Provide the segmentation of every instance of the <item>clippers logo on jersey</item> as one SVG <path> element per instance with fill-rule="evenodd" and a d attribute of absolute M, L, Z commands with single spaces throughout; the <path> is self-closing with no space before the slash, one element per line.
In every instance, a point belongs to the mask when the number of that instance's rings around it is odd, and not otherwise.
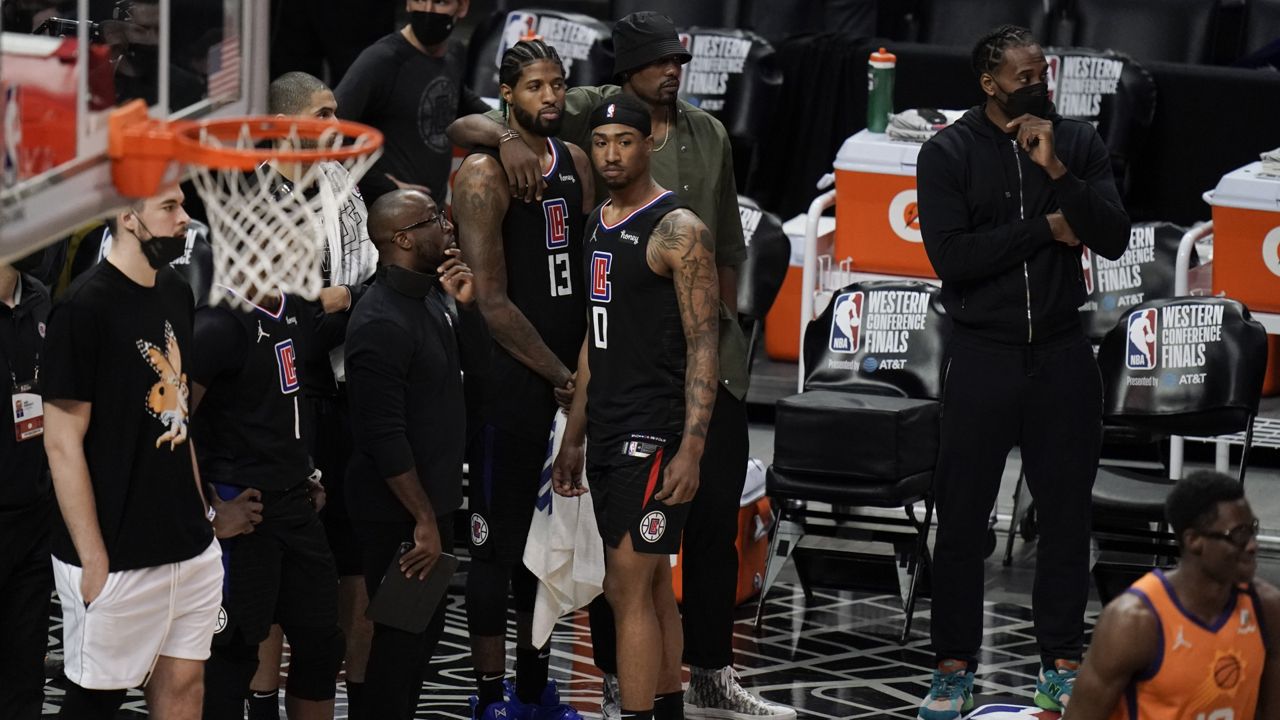
<path fill-rule="evenodd" d="M 611 301 L 611 284 L 609 278 L 612 262 L 612 254 L 604 251 L 595 251 L 592 255 L 591 267 L 590 300 L 607 303 Z"/>
<path fill-rule="evenodd" d="M 1157 356 L 1157 310 L 1153 308 L 1130 312 L 1127 326 L 1128 330 L 1127 337 L 1126 368 L 1136 370 L 1150 370 L 1156 368 Z"/>
<path fill-rule="evenodd" d="M 857 352 L 860 346 L 861 328 L 863 314 L 864 296 L 862 290 L 838 295 L 835 300 L 829 347 L 832 352 L 852 354 Z"/>
<path fill-rule="evenodd" d="M 1087 294 L 1093 294 L 1094 290 L 1094 271 L 1092 253 L 1087 247 L 1082 252 L 1081 262 L 1082 260 L 1082 273 L 1085 289 Z"/>
<path fill-rule="evenodd" d="M 480 546 L 486 542 L 489 536 L 489 527 L 487 522 L 479 513 L 473 513 L 471 517 L 471 540 L 473 545 Z"/>
<path fill-rule="evenodd" d="M 295 350 L 292 339 L 287 339 L 278 343 L 274 347 L 278 366 L 281 392 L 286 395 L 297 391 L 300 385 L 297 373 Z"/>
<path fill-rule="evenodd" d="M 639 529 L 641 537 L 646 541 L 650 543 L 657 542 L 664 535 L 667 524 L 667 519 L 662 511 L 654 510 L 645 515 L 641 521 Z"/>
<path fill-rule="evenodd" d="M 562 249 L 567 247 L 569 243 L 567 221 L 568 206 L 566 200 L 562 198 L 543 200 L 542 206 L 544 210 L 546 249 Z"/>

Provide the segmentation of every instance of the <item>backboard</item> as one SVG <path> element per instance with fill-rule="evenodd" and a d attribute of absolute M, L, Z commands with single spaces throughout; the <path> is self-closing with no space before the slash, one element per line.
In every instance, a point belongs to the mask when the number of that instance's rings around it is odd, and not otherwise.
<path fill-rule="evenodd" d="M 137 97 L 146 101 L 152 118 L 191 119 L 259 114 L 266 112 L 269 3 L 264 0 L 0 0 L 0 193 L 0 261 L 21 256 L 115 210 L 128 202 L 112 186 L 107 151 L 107 118 L 112 110 Z"/>

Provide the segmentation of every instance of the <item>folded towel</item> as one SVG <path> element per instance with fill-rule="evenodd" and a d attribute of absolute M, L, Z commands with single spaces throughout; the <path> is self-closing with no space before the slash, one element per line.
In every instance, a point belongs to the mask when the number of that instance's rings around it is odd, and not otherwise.
<path fill-rule="evenodd" d="M 1269 175 L 1280 175 L 1280 148 L 1261 153 L 1260 156 L 1262 163 L 1262 172 Z"/>
<path fill-rule="evenodd" d="M 928 140 L 940 130 L 959 119 L 966 112 L 962 110 L 938 110 L 930 108 L 919 108 L 891 114 L 886 132 L 890 139 L 900 141 L 922 143 Z"/>
<path fill-rule="evenodd" d="M 540 490 L 523 557 L 524 564 L 539 580 L 533 619 L 532 642 L 535 647 L 542 647 L 550 637 L 555 624 L 561 616 L 585 606 L 602 592 L 604 573 L 604 544 L 598 530 L 590 493 L 571 499 L 558 495 L 551 489 L 551 468 L 562 442 L 567 416 L 561 411 L 557 411 L 542 475 Z"/>

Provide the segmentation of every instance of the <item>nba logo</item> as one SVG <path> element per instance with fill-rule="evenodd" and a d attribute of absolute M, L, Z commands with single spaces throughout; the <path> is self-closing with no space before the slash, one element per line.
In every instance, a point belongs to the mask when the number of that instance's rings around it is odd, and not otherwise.
<path fill-rule="evenodd" d="M 295 351 L 292 339 L 287 339 L 278 343 L 274 347 L 278 365 L 281 390 L 283 394 L 289 394 L 297 391 L 300 385 L 297 373 Z"/>
<path fill-rule="evenodd" d="M 1058 83 L 1059 71 L 1061 64 L 1060 56 L 1055 55 L 1047 55 L 1046 59 L 1047 65 L 1046 76 L 1047 93 L 1051 101 L 1055 96 Z"/>
<path fill-rule="evenodd" d="M 1153 308 L 1133 312 L 1128 315 L 1127 332 L 1126 368 L 1134 370 L 1150 370 L 1156 368 L 1157 336 L 1157 311 Z"/>
<path fill-rule="evenodd" d="M 542 204 L 544 212 L 546 245 L 547 249 L 561 249 L 568 246 L 566 218 L 567 214 L 567 202 L 562 198 L 544 200 Z"/>
<path fill-rule="evenodd" d="M 1093 294 L 1094 290 L 1094 276 L 1092 256 L 1091 252 L 1088 248 L 1084 248 L 1081 258 L 1082 266 L 1082 273 L 1084 285 L 1087 294 Z"/>
<path fill-rule="evenodd" d="M 832 352 L 852 354 L 858 351 L 860 344 L 860 327 L 863 314 L 864 294 L 861 290 L 838 295 L 835 299 L 829 346 Z"/>
<path fill-rule="evenodd" d="M 501 66 L 502 58 L 506 51 L 526 37 L 535 37 L 538 24 L 538 16 L 533 13 L 515 11 L 508 13 L 506 19 L 501 40 L 498 47 L 494 65 L 495 69 Z"/>
<path fill-rule="evenodd" d="M 606 303 L 611 301 L 611 283 L 608 278 L 611 267 L 612 257 L 611 253 L 602 251 L 594 251 L 591 258 L 590 275 L 590 300 Z"/>

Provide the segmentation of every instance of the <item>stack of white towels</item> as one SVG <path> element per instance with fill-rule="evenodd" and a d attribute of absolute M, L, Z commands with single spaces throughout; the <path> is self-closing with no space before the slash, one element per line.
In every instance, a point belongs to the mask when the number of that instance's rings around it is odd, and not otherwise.
<path fill-rule="evenodd" d="M 891 114 L 886 133 L 891 140 L 919 143 L 923 143 L 930 139 L 939 131 L 963 116 L 965 110 L 939 110 L 928 108 L 919 108 Z"/>

